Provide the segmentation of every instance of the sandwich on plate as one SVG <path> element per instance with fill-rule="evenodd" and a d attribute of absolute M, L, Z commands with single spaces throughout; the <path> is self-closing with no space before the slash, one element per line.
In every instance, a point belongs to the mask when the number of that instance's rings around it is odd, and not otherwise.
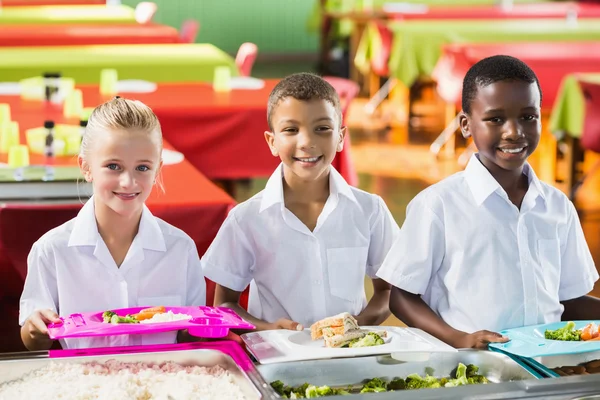
<path fill-rule="evenodd" d="M 340 314 L 318 321 L 311 326 L 311 336 L 312 340 L 324 339 L 325 347 L 335 348 L 352 347 L 367 347 L 385 344 L 384 339 L 388 334 L 384 331 L 374 332 L 360 328 L 355 318 L 348 313 L 345 312 Z"/>

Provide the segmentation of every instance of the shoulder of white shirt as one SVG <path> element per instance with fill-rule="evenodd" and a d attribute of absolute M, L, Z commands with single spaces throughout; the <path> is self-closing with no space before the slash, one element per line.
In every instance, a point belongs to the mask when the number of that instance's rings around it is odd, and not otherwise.
<path fill-rule="evenodd" d="M 54 247 L 63 248 L 67 248 L 72 231 L 77 217 L 75 217 L 59 226 L 48 231 L 38 239 L 34 245 L 46 249 Z M 176 242 L 183 241 L 190 247 L 195 250 L 195 244 L 189 235 L 182 230 L 170 224 L 159 218 L 152 215 L 160 229 L 168 249 Z"/>

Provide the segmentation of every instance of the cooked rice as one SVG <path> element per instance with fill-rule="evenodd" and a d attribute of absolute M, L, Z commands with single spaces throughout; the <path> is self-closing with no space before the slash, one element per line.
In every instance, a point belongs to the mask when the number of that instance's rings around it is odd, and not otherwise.
<path fill-rule="evenodd" d="M 41 399 L 80 400 L 102 399 L 111 400 L 121 399 L 146 400 L 154 399 L 167 400 L 189 400 L 193 399 L 214 400 L 232 400 L 245 399 L 240 387 L 235 383 L 232 375 L 220 366 L 208 367 L 187 367 L 171 362 L 160 364 L 136 363 L 128 363 L 111 360 L 103 364 L 97 363 L 76 364 L 53 362 L 42 368 L 34 371 L 19 380 L 0 385 L 0 400 L 36 400 Z"/>

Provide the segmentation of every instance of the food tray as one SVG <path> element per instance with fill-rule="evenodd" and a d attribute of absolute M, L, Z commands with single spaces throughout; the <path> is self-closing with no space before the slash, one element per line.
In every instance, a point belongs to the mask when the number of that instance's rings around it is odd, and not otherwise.
<path fill-rule="evenodd" d="M 31 372 L 41 368 L 52 362 L 57 363 L 85 363 L 94 362 L 103 363 L 110 360 L 114 360 L 122 362 L 140 362 L 160 364 L 166 362 L 174 362 L 184 366 L 200 366 L 207 367 L 220 366 L 230 372 L 233 377 L 233 381 L 239 386 L 246 399 L 251 400 L 270 398 L 265 388 L 268 386 L 257 371 L 248 357 L 237 343 L 230 341 L 197 343 L 164 346 L 145 346 L 76 350 L 66 350 L 50 351 L 50 358 L 42 358 L 0 361 L 0 385 L 18 379 Z"/>
<path fill-rule="evenodd" d="M 310 328 L 303 331 L 275 330 L 248 333 L 241 336 L 248 349 L 260 364 L 266 364 L 295 361 L 350 357 L 387 354 L 393 354 L 396 359 L 410 360 L 414 356 L 427 355 L 432 352 L 446 352 L 453 353 L 457 350 L 425 332 L 419 329 L 394 327 L 373 326 L 360 328 L 371 331 L 387 331 L 388 338 L 385 344 L 371 347 L 353 348 L 325 348 L 323 340 L 311 340 Z"/>
<path fill-rule="evenodd" d="M 254 326 L 245 321 L 232 310 L 227 308 L 199 306 L 191 307 L 165 307 L 166 311 L 171 311 L 175 313 L 192 315 L 192 319 L 166 322 L 142 324 L 138 323 L 134 324 L 128 323 L 118 324 L 104 323 L 102 316 L 103 312 L 75 314 L 62 318 L 60 323 L 52 324 L 48 326 L 49 335 L 51 339 L 75 338 L 119 335 L 126 334 L 146 334 L 182 330 L 187 329 L 190 335 L 211 338 L 218 338 L 227 336 L 230 329 L 254 329 Z M 119 316 L 136 313 L 148 307 L 131 308 L 112 310 Z"/>
<path fill-rule="evenodd" d="M 600 351 L 600 341 L 563 341 L 549 340 L 545 339 L 544 334 L 546 330 L 555 330 L 565 326 L 566 322 L 557 322 L 555 323 L 538 325 L 505 330 L 499 333 L 510 338 L 510 341 L 505 343 L 493 343 L 489 345 L 492 348 L 496 348 L 521 357 L 531 358 L 543 356 L 550 356 L 583 353 L 593 351 Z M 575 329 L 581 329 L 590 323 L 598 323 L 598 321 L 575 321 Z"/>
<path fill-rule="evenodd" d="M 366 379 L 378 377 L 390 380 L 396 377 L 404 378 L 411 374 L 416 373 L 423 376 L 427 374 L 438 377 L 450 376 L 459 363 L 467 364 L 473 364 L 479 367 L 479 373 L 487 377 L 490 382 L 496 383 L 537 379 L 535 375 L 520 366 L 506 355 L 487 351 L 462 350 L 452 353 L 432 353 L 429 360 L 424 362 L 399 362 L 388 356 L 375 356 L 347 359 L 339 359 L 304 361 L 265 365 L 257 365 L 257 369 L 267 383 L 279 380 L 290 386 L 296 386 L 308 383 L 318 386 L 325 385 L 333 387 L 346 387 L 360 384 Z M 440 389 L 448 392 L 456 388 Z"/>

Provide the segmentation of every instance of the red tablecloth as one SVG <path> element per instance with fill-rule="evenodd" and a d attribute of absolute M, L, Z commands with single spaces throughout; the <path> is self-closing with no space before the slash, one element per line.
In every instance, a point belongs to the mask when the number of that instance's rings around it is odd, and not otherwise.
<path fill-rule="evenodd" d="M 459 104 L 461 100 L 462 81 L 469 68 L 481 59 L 498 54 L 510 55 L 522 60 L 530 66 L 538 76 L 543 93 L 543 108 L 551 108 L 553 104 L 563 77 L 571 73 L 582 72 L 600 72 L 600 42 L 576 42 L 562 43 L 552 42 L 550 43 L 519 43 L 497 44 L 453 44 L 444 47 L 442 55 L 433 73 L 433 77 L 438 83 L 438 92 L 446 102 Z"/>
<path fill-rule="evenodd" d="M 1 5 L 4 6 L 36 6 L 59 5 L 97 5 L 106 4 L 106 0 L 2 0 Z"/>
<path fill-rule="evenodd" d="M 18 325 L 17 321 L 18 303 L 26 273 L 26 259 L 32 244 L 44 233 L 74 217 L 82 206 L 78 204 L 69 205 L 12 205 L 0 206 L 0 288 L 0 324 L 4 327 L 0 332 L 0 352 L 22 349 L 18 335 Z M 184 230 L 195 242 L 200 256 L 206 251 L 235 201 L 194 168 L 188 161 L 184 159 L 182 163 L 164 166 L 162 173 L 166 193 L 155 190 L 147 203 L 154 215 Z M 0 96 L 0 103 L 10 103 L 12 118 L 20 123 L 24 143 L 24 130 L 42 125 L 44 119 L 49 118 L 59 122 L 64 122 L 60 108 L 36 102 L 21 102 L 16 96 Z M 59 157 L 56 163 L 73 165 L 77 162 L 74 157 Z M 40 163 L 42 156 L 32 156 L 31 163 Z M 5 161 L 6 155 L 0 155 L 0 162 Z M 165 148 L 173 148 L 169 143 L 165 143 Z"/>
<path fill-rule="evenodd" d="M 568 12 L 573 12 L 577 14 L 578 18 L 596 18 L 600 17 L 600 4 L 581 4 L 574 2 L 546 2 L 542 3 L 520 4 L 514 4 L 512 8 L 505 10 L 497 5 L 450 6 L 446 7 L 430 7 L 424 12 L 390 12 L 386 13 L 389 18 L 399 20 L 428 19 L 516 19 L 539 18 L 561 18 L 566 17 Z"/>
<path fill-rule="evenodd" d="M 268 95 L 278 81 L 267 80 L 264 88 L 259 90 L 236 90 L 222 94 L 214 92 L 211 85 L 205 83 L 173 84 L 159 84 L 156 92 L 143 94 L 121 93 L 124 97 L 137 99 L 149 105 L 158 116 L 162 127 L 164 137 L 178 150 L 182 152 L 191 163 L 209 178 L 220 179 L 228 179 L 262 177 L 269 176 L 281 160 L 272 156 L 264 139 L 264 133 L 268 128 L 266 116 Z M 350 143 L 348 135 L 344 150 L 336 155 L 333 165 L 351 185 L 357 185 L 358 181 L 350 156 Z M 82 86 L 85 105 L 93 105 L 102 101 L 96 86 Z"/>
<path fill-rule="evenodd" d="M 48 46 L 71 45 L 114 44 L 143 44 L 176 43 L 180 42 L 179 33 L 175 28 L 169 26 L 156 24 L 140 25 L 142 24 L 106 25 L 101 24 L 93 25 L 45 25 L 5 25 L 0 30 L 0 46 Z"/>

